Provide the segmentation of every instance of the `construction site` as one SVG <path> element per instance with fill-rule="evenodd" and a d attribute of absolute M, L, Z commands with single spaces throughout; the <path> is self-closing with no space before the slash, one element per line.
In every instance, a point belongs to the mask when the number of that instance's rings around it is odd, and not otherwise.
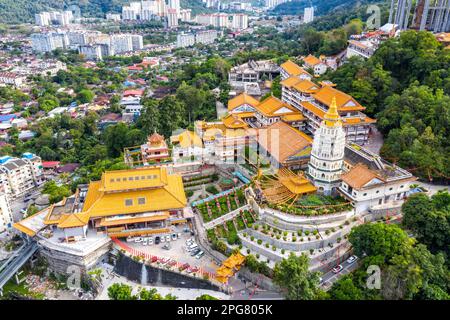
<path fill-rule="evenodd" d="M 389 23 L 397 24 L 400 30 L 412 29 L 417 30 L 427 30 L 437 33 L 450 31 L 450 0 L 391 0 L 389 19 Z"/>

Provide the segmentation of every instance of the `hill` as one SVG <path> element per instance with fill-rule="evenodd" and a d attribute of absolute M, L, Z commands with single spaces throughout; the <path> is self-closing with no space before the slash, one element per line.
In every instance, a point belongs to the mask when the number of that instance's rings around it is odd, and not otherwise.
<path fill-rule="evenodd" d="M 335 10 L 349 8 L 353 8 L 356 6 L 364 4 L 376 2 L 378 0 L 325 0 L 327 1 L 319 0 L 293 0 L 293 1 L 284 3 L 279 5 L 272 10 L 272 13 L 282 15 L 303 15 L 305 7 L 309 7 L 311 2 L 314 7 L 316 16 L 320 15 L 324 15 L 330 12 Z"/>

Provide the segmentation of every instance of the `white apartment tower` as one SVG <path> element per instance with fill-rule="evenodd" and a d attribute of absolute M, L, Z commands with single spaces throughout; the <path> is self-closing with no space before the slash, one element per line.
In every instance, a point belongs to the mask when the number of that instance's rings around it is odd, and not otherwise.
<path fill-rule="evenodd" d="M 5 231 L 11 228 L 12 226 L 13 220 L 12 215 L 9 204 L 6 194 L 2 193 L 1 195 L 0 193 L 0 234 Z"/>
<path fill-rule="evenodd" d="M 334 97 L 330 107 L 326 113 L 320 127 L 315 131 L 310 161 L 308 167 L 308 175 L 313 181 L 314 185 L 318 188 L 319 192 L 329 195 L 335 193 L 340 184 L 340 181 L 343 168 L 345 145 L 345 134 L 340 117 L 337 110 L 336 98 Z"/>
<path fill-rule="evenodd" d="M 314 18 L 314 7 L 308 7 L 304 9 L 304 23 L 308 23 L 313 22 Z"/>

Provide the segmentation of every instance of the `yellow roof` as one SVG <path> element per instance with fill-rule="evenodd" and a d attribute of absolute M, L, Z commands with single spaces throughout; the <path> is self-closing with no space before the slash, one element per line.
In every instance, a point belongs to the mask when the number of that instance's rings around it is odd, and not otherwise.
<path fill-rule="evenodd" d="M 317 92 L 320 88 L 318 85 L 306 79 L 304 80 L 302 80 L 296 83 L 292 86 L 293 88 L 300 92 L 307 93 L 312 93 Z"/>
<path fill-rule="evenodd" d="M 238 115 L 232 114 L 230 114 L 221 119 L 226 128 L 233 129 L 242 128 L 246 128 L 248 127 L 247 123 L 242 120 Z"/>
<path fill-rule="evenodd" d="M 301 113 L 297 113 L 295 114 L 289 114 L 282 116 L 282 120 L 286 122 L 302 121 L 306 119 L 304 117 Z"/>
<path fill-rule="evenodd" d="M 141 169 L 124 170 L 110 171 L 106 172 L 102 175 L 101 184 L 99 191 L 102 192 L 132 190 L 146 188 L 161 187 L 167 184 L 167 171 L 163 168 L 139 168 Z"/>
<path fill-rule="evenodd" d="M 292 61 L 290 60 L 289 60 L 285 62 L 279 66 L 284 69 L 290 76 L 298 76 L 302 74 L 305 74 L 311 76 L 309 73 Z"/>
<path fill-rule="evenodd" d="M 289 88 L 291 87 L 302 80 L 296 76 L 289 76 L 288 78 L 280 82 L 281 85 Z"/>
<path fill-rule="evenodd" d="M 300 113 L 298 112 L 300 111 L 293 107 L 288 104 L 283 102 L 279 99 L 273 96 L 269 96 L 264 100 L 259 103 L 256 108 L 259 112 L 266 116 L 280 116 L 289 113 L 289 114 L 294 113 Z M 281 112 L 282 108 L 283 109 L 285 110 Z"/>
<path fill-rule="evenodd" d="M 333 97 L 337 98 L 336 99 L 336 104 L 339 111 L 361 111 L 366 109 L 358 103 L 354 98 L 347 94 L 330 86 L 325 85 L 318 91 L 313 95 L 314 98 L 323 104 L 329 107 L 331 105 Z"/>
<path fill-rule="evenodd" d="M 187 130 L 186 130 L 181 133 L 177 135 L 172 136 L 170 139 L 173 145 L 174 144 L 179 144 L 181 148 L 198 147 L 203 147 L 203 144 L 201 139 L 195 132 Z"/>
<path fill-rule="evenodd" d="M 322 63 L 322 61 L 316 57 L 312 55 L 308 55 L 307 57 L 302 60 L 309 66 L 314 66 L 318 64 Z"/>
<path fill-rule="evenodd" d="M 253 107 L 255 107 L 259 102 L 258 100 L 249 95 L 245 93 L 243 93 L 239 95 L 228 101 L 228 111 L 231 111 L 242 105 L 247 104 Z"/>
<path fill-rule="evenodd" d="M 65 214 L 62 216 L 58 225 L 59 228 L 67 228 L 80 227 L 85 226 L 88 222 L 90 217 L 88 214 L 84 213 L 74 213 L 70 214 Z"/>
<path fill-rule="evenodd" d="M 317 188 L 313 185 L 301 173 L 297 174 L 287 169 L 284 168 L 278 171 L 278 175 L 280 183 L 288 189 L 291 193 L 298 195 L 317 192 Z"/>
<path fill-rule="evenodd" d="M 100 222 L 100 226 L 111 226 L 125 224 L 135 223 L 156 221 L 165 220 L 170 217 L 170 216 L 169 212 L 165 212 L 159 214 L 148 216 L 129 217 L 129 218 L 124 217 L 123 219 L 118 219 L 108 220 L 104 219 Z"/>
<path fill-rule="evenodd" d="M 90 184 L 83 209 L 85 212 L 89 213 L 90 217 L 98 217 L 111 216 L 121 214 L 129 214 L 153 211 L 164 211 L 172 209 L 180 209 L 185 207 L 187 203 L 181 176 L 176 174 L 171 174 L 163 173 L 166 177 L 166 182 L 161 186 L 155 186 L 150 182 L 149 187 L 146 188 L 108 192 L 100 191 L 99 188 L 102 185 L 95 182 Z M 165 167 L 160 169 L 166 171 Z M 140 169 L 135 169 L 135 171 L 140 171 Z"/>

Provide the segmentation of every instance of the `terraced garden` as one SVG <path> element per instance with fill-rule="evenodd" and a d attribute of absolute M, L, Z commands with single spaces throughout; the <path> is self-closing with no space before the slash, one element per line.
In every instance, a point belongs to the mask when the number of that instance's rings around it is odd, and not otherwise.
<path fill-rule="evenodd" d="M 352 208 L 351 204 L 345 199 L 341 197 L 335 197 L 320 195 L 310 195 L 301 198 L 292 205 L 282 204 L 269 204 L 268 206 L 273 209 L 281 211 L 287 213 L 297 215 L 311 216 L 318 215 L 331 214 L 351 210 Z"/>
<path fill-rule="evenodd" d="M 238 189 L 233 192 L 227 195 L 223 196 L 202 204 L 198 205 L 197 208 L 201 215 L 204 223 L 211 221 L 220 217 L 243 206 L 246 202 L 243 190 Z"/>
<path fill-rule="evenodd" d="M 243 210 L 239 215 L 232 219 L 207 231 L 207 236 L 210 243 L 216 242 L 220 239 L 226 239 L 227 243 L 231 245 L 235 244 L 239 244 L 239 238 L 237 234 L 238 231 L 243 230 L 247 228 L 251 228 L 253 224 L 257 219 L 256 215 L 253 211 Z"/>

